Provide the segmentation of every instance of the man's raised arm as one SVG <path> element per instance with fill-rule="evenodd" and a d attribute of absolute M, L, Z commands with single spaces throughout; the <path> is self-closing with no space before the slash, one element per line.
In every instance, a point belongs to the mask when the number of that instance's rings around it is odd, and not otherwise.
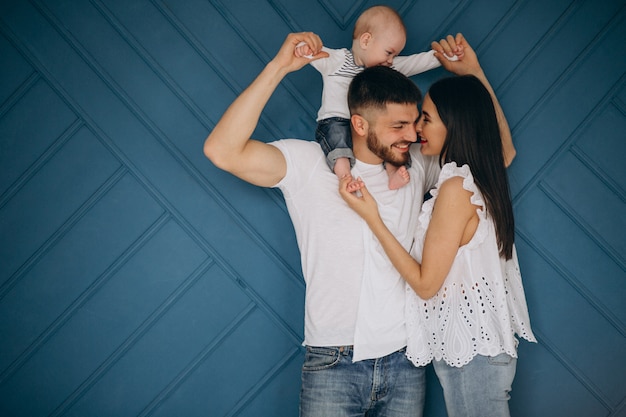
<path fill-rule="evenodd" d="M 309 32 L 289 34 L 277 54 L 266 66 L 252 83 L 229 107 L 206 140 L 204 146 L 204 153 L 216 166 L 254 185 L 269 187 L 278 183 L 286 174 L 286 162 L 281 152 L 275 147 L 250 138 L 258 123 L 261 114 L 269 99 L 281 81 L 288 73 L 298 70 L 314 59 L 326 57 L 327 53 L 321 52 L 322 42 L 316 34 Z M 314 53 L 313 58 L 299 57 L 294 53 L 297 45 L 304 41 Z"/>

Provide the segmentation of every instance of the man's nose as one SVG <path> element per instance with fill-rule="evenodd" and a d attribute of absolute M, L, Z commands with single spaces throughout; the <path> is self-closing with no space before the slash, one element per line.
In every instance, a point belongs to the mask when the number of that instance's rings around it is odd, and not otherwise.
<path fill-rule="evenodd" d="M 417 133 L 416 129 L 408 129 L 407 134 L 406 132 L 405 138 L 406 140 L 412 142 L 416 142 L 417 140 Z"/>

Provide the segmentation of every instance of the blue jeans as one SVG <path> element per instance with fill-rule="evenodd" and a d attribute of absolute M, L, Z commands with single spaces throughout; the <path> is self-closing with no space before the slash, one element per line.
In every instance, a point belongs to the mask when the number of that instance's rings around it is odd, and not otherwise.
<path fill-rule="evenodd" d="M 302 372 L 302 386 L 300 402 L 300 417 L 350 417 L 363 416 L 372 417 L 376 416 L 387 417 L 422 417 L 425 394 L 425 368 L 416 367 L 405 357 L 405 348 L 381 358 L 352 362 L 352 347 L 307 347 Z"/>
<path fill-rule="evenodd" d="M 319 143 L 325 155 L 328 166 L 333 170 L 335 162 L 338 158 L 344 157 L 350 159 L 350 165 L 353 166 L 355 162 L 352 146 L 351 129 L 350 120 L 338 117 L 334 117 L 318 121 L 315 136 L 316 141 Z"/>
<path fill-rule="evenodd" d="M 494 357 L 489 357 L 478 355 L 466 365 L 459 368 L 450 366 L 442 360 L 433 362 L 434 368 L 443 389 L 448 417 L 510 417 L 508 401 L 510 397 L 511 385 L 515 376 L 517 360 L 504 353 Z"/>

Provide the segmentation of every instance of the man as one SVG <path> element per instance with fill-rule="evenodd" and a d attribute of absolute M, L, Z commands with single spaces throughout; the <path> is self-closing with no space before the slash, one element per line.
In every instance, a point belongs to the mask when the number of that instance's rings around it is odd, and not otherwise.
<path fill-rule="evenodd" d="M 295 48 L 304 41 L 314 53 L 312 60 L 326 57 L 320 38 L 311 32 L 289 35 L 276 55 L 247 89 L 232 103 L 205 142 L 204 153 L 215 165 L 246 181 L 259 186 L 281 188 L 298 238 L 306 287 L 305 314 L 305 343 L 307 350 L 302 371 L 301 416 L 340 416 L 349 415 L 422 416 L 425 387 L 424 369 L 414 367 L 405 356 L 406 336 L 404 317 L 405 284 L 364 222 L 344 203 L 338 192 L 338 180 L 326 164 L 324 155 L 318 143 L 300 140 L 281 140 L 268 144 L 250 139 L 265 105 L 283 78 L 310 62 L 309 58 L 296 56 Z M 378 202 L 382 218 L 407 251 L 411 245 L 423 194 L 434 184 L 440 169 L 436 158 L 422 156 L 411 144 L 417 141 L 416 125 L 419 115 L 417 105 L 421 98 L 419 90 L 408 78 L 389 68 L 375 67 L 364 71 L 353 80 L 349 93 L 353 148 L 356 162 L 351 175 L 362 178 Z M 456 73 L 471 73 L 486 81 L 473 51 L 461 36 L 432 43 L 443 66 Z M 383 162 L 403 165 L 411 153 L 410 184 L 398 190 L 390 190 Z M 460 56 L 458 62 L 444 62 L 443 53 Z"/>

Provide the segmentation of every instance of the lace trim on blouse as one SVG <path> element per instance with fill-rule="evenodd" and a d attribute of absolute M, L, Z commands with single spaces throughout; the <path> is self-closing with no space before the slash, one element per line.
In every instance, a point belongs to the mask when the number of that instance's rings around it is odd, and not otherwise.
<path fill-rule="evenodd" d="M 416 247 L 413 254 L 420 262 L 425 235 L 430 221 L 434 204 L 441 184 L 452 177 L 459 176 L 463 178 L 463 188 L 472 192 L 471 203 L 480 207 L 477 211 L 479 222 L 476 232 L 469 243 L 459 248 L 450 272 L 437 294 L 428 300 L 423 300 L 406 284 L 407 300 L 406 306 L 408 339 L 407 356 L 416 366 L 424 366 L 432 360 L 443 360 L 451 366 L 460 367 L 470 362 L 476 355 L 493 356 L 504 353 L 517 358 L 517 341 L 515 334 L 531 342 L 537 341 L 532 333 L 515 246 L 511 260 L 500 259 L 493 221 L 487 215 L 484 201 L 468 166 L 457 167 L 455 163 L 447 163 L 442 169 L 436 188 L 430 192 L 434 196 L 423 205 L 416 234 Z"/>

